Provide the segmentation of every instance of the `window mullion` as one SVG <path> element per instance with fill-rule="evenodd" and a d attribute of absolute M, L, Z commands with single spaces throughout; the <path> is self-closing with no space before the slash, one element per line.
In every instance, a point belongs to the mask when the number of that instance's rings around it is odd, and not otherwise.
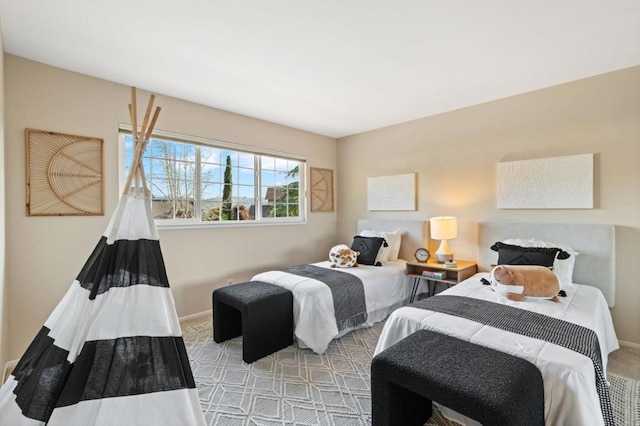
<path fill-rule="evenodd" d="M 254 157 L 254 168 L 255 172 L 254 177 L 254 203 L 255 207 L 254 211 L 254 220 L 258 221 L 262 221 L 262 210 L 261 187 L 261 156 L 256 154 Z"/>
<path fill-rule="evenodd" d="M 195 145 L 195 159 L 194 182 L 194 218 L 198 222 L 202 222 L 201 199 L 201 157 L 200 159 L 201 151 L 199 145 Z"/>

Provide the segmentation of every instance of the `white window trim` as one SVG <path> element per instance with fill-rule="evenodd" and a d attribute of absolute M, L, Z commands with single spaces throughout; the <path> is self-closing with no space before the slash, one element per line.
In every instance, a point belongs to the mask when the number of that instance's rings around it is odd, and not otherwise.
<path fill-rule="evenodd" d="M 308 190 L 306 184 L 306 178 L 308 171 L 306 159 L 302 156 L 275 150 L 256 147 L 201 137 L 160 130 L 154 130 L 150 138 L 166 139 L 194 145 L 209 146 L 254 154 L 258 156 L 263 155 L 299 161 L 303 170 L 300 174 L 300 216 L 295 218 L 286 217 L 280 218 L 266 218 L 256 215 L 256 219 L 247 221 L 236 220 L 222 221 L 202 221 L 196 218 L 188 219 L 153 219 L 159 229 L 167 230 L 176 229 L 188 229 L 224 227 L 278 226 L 283 225 L 303 225 L 307 223 Z M 118 130 L 119 176 L 119 188 L 123 187 L 126 182 L 125 169 L 126 171 L 124 134 L 132 132 L 132 125 L 124 123 L 119 123 Z M 255 193 L 254 198 L 262 206 L 261 191 L 261 177 L 258 172 L 259 168 L 256 163 Z M 199 174 L 196 178 L 196 207 L 199 212 L 200 195 Z M 199 171 L 201 159 L 199 155 L 195 159 Z"/>

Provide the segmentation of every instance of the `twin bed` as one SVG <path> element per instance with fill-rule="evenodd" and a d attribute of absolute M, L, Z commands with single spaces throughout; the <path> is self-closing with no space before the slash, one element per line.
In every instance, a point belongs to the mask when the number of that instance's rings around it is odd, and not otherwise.
<path fill-rule="evenodd" d="M 615 228 L 609 225 L 488 223 L 479 225 L 478 246 L 479 273 L 439 294 L 461 298 L 465 297 L 509 305 L 582 326 L 595 332 L 599 354 L 591 357 L 552 343 L 490 326 L 464 317 L 437 312 L 419 306 L 420 302 L 407 307 L 412 289 L 404 274 L 405 259 L 411 259 L 415 249 L 425 240 L 424 221 L 370 221 L 358 222 L 358 232 L 367 229 L 390 231 L 402 230 L 403 238 L 399 260 L 387 262 L 380 266 L 361 266 L 342 271 L 362 278 L 367 315 L 364 323 L 340 329 L 336 324 L 332 292 L 322 282 L 281 271 L 270 271 L 257 275 L 254 280 L 266 281 L 290 289 L 294 295 L 295 334 L 299 344 L 322 354 L 331 340 L 357 327 L 369 326 L 388 317 L 374 353 L 379 353 L 417 330 L 429 329 L 529 360 L 539 368 L 544 378 L 546 424 L 610 424 L 612 420 L 608 405 L 608 389 L 597 388 L 598 370 L 601 378 L 606 370 L 608 354 L 619 347 L 608 308 L 613 306 L 615 297 Z M 530 238 L 567 245 L 580 254 L 574 255 L 573 280 L 582 284 L 564 283 L 565 296 L 557 304 L 548 300 L 507 301 L 481 282 L 498 258 L 490 248 L 496 241 L 504 241 L 510 238 Z M 439 407 L 446 416 L 465 424 L 474 424 L 473 420 L 466 418 L 444 407 Z M 328 269 L 328 262 L 321 262 L 317 266 Z M 560 338 L 570 340 L 571 335 Z"/>
<path fill-rule="evenodd" d="M 394 310 L 407 304 L 411 296 L 411 287 L 405 275 L 405 259 L 410 259 L 418 246 L 422 243 L 425 233 L 425 221 L 392 221 L 358 220 L 358 234 L 367 230 L 385 231 L 390 232 L 399 231 L 402 235 L 398 259 L 383 262 L 382 266 L 360 265 L 355 268 L 342 268 L 337 272 L 332 270 L 328 261 L 319 262 L 312 265 L 337 273 L 356 276 L 363 282 L 366 310 L 366 319 L 361 323 L 344 326 L 340 326 L 336 320 L 334 301 L 331 289 L 324 283 L 316 279 L 292 273 L 285 270 L 274 270 L 261 273 L 253 277 L 251 281 L 261 281 L 271 283 L 291 290 L 294 297 L 294 316 L 295 336 L 300 347 L 309 348 L 320 355 L 325 351 L 330 341 L 356 328 L 370 326 L 385 319 Z"/>

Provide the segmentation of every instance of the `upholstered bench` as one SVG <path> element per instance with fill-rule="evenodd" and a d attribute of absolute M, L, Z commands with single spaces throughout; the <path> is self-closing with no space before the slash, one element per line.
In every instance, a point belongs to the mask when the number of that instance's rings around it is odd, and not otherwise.
<path fill-rule="evenodd" d="M 423 425 L 432 414 L 432 400 L 486 425 L 544 425 L 544 393 L 541 373 L 535 365 L 523 359 L 442 334 L 422 329 L 373 357 L 371 368 L 372 426 L 400 425 L 404 426 Z"/>
<path fill-rule="evenodd" d="M 215 289 L 212 295 L 213 313 L 213 337 L 215 342 L 219 343 L 238 336 L 243 335 L 243 359 L 246 363 L 250 363 L 290 345 L 293 343 L 293 299 L 292 294 L 289 290 L 268 283 L 257 281 L 252 281 Z"/>

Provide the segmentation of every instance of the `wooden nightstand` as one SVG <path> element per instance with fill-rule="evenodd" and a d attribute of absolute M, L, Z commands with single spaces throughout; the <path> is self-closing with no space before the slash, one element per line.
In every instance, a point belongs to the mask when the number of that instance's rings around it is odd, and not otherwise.
<path fill-rule="evenodd" d="M 424 263 L 418 262 L 407 262 L 405 272 L 406 275 L 413 278 L 413 284 L 410 302 L 414 301 L 420 280 L 423 279 L 427 281 L 429 289 L 429 297 L 435 293 L 437 283 L 445 283 L 447 286 L 454 285 L 474 275 L 477 271 L 477 263 L 469 261 L 456 260 L 457 267 L 453 268 L 445 267 L 443 263 L 429 262 Z M 446 271 L 446 277 L 442 279 L 430 278 L 422 276 L 423 270 Z M 431 290 L 431 284 L 433 281 L 433 290 Z"/>

